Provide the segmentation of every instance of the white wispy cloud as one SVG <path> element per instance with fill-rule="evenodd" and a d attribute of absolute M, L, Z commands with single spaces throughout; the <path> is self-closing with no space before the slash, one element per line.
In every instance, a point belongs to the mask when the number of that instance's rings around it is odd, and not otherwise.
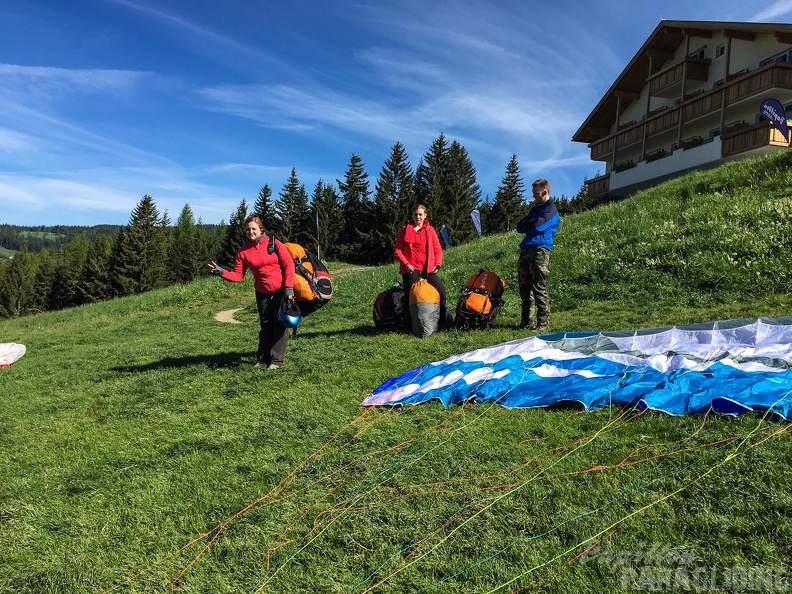
<path fill-rule="evenodd" d="M 5 97 L 23 101 L 26 106 L 34 102 L 57 102 L 76 95 L 93 94 L 118 96 L 135 91 L 145 86 L 152 77 L 152 73 L 123 70 L 101 69 L 72 69 L 37 66 L 25 66 L 10 64 L 0 64 L 0 92 Z"/>
<path fill-rule="evenodd" d="M 0 153 L 5 153 L 6 158 L 30 151 L 34 145 L 29 136 L 20 132 L 6 128 L 0 128 Z"/>
<path fill-rule="evenodd" d="M 752 18 L 751 21 L 760 22 L 771 21 L 778 18 L 792 13 L 792 0 L 777 0 L 777 1 L 766 7 Z"/>
<path fill-rule="evenodd" d="M 147 16 L 179 33 L 182 44 L 189 46 L 213 59 L 231 64 L 244 58 L 280 65 L 279 61 L 272 54 L 247 43 L 243 43 L 233 36 L 224 34 L 215 29 L 199 24 L 194 19 L 188 19 L 173 12 L 169 12 L 143 2 L 127 0 L 109 0 L 110 2 Z M 230 63 L 226 56 L 233 56 Z"/>

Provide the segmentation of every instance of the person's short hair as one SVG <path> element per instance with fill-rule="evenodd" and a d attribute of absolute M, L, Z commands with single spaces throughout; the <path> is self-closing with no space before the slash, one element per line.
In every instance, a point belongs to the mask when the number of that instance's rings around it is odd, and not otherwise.
<path fill-rule="evenodd" d="M 263 223 L 259 217 L 255 215 L 251 215 L 246 218 L 243 225 L 246 229 L 248 223 L 253 222 L 255 222 L 259 227 L 262 231 L 262 232 L 265 231 Z"/>
<path fill-rule="evenodd" d="M 549 195 L 550 191 L 550 186 L 549 182 L 545 179 L 541 178 L 543 179 L 538 179 L 532 183 L 532 188 L 535 188 L 546 189 Z"/>

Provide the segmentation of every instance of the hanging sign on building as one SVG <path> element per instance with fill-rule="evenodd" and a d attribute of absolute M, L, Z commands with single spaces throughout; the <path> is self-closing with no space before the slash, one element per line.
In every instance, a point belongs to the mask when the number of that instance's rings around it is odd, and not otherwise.
<path fill-rule="evenodd" d="M 772 122 L 772 123 L 784 137 L 787 142 L 789 142 L 789 134 L 785 110 L 782 104 L 776 99 L 771 98 L 763 101 L 760 110 L 763 116 Z"/>

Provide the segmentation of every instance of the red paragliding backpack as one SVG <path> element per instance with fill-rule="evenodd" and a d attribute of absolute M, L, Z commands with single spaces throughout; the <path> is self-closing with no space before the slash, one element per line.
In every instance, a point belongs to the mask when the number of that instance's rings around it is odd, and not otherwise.
<path fill-rule="evenodd" d="M 502 295 L 505 288 L 505 282 L 494 272 L 480 269 L 478 273 L 471 275 L 462 291 L 456 310 L 456 327 L 461 330 L 481 329 L 494 327 L 496 317 L 499 312 L 502 301 Z"/>

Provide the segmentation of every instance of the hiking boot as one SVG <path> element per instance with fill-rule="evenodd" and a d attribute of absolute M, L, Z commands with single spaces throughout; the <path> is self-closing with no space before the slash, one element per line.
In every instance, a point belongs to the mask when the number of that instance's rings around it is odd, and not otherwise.
<path fill-rule="evenodd" d="M 539 322 L 533 329 L 537 332 L 545 332 L 549 330 L 549 322 Z"/>
<path fill-rule="evenodd" d="M 531 330 L 535 327 L 530 319 L 526 321 L 521 320 L 518 326 L 518 329 L 523 330 Z"/>

